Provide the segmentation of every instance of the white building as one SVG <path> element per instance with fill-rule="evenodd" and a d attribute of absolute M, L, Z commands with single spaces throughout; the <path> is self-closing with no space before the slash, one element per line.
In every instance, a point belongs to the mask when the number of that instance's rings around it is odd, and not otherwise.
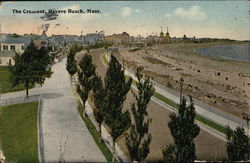
<path fill-rule="evenodd" d="M 14 51 L 19 54 L 22 54 L 28 45 L 30 44 L 31 40 L 29 37 L 17 36 L 19 37 L 14 37 L 10 35 L 6 35 L 2 36 L 2 37 L 0 41 L 0 51 Z"/>
<path fill-rule="evenodd" d="M 22 54 L 24 52 L 24 48 L 25 44 L 19 43 L 1 43 L 0 51 L 1 50 L 2 51 L 6 51 L 11 50 L 16 52 L 20 54 Z"/>
<path fill-rule="evenodd" d="M 9 51 L 5 50 L 7 51 L 0 51 L 0 66 L 6 66 L 10 64 L 12 65 L 15 64 L 14 57 L 16 53 L 13 51 L 7 50 Z"/>

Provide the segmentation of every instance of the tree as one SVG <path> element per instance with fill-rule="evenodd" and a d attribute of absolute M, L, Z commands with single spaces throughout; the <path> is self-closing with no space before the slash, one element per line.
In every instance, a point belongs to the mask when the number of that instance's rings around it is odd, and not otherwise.
<path fill-rule="evenodd" d="M 77 86 L 77 91 L 79 94 L 83 102 L 84 107 L 85 109 L 85 104 L 88 98 L 89 92 L 91 91 L 92 87 L 92 85 L 93 79 L 95 75 L 95 71 L 96 67 L 92 62 L 92 56 L 88 54 L 85 54 L 81 60 L 79 65 L 80 69 L 78 72 L 79 84 Z M 85 116 L 85 113 L 84 114 Z"/>
<path fill-rule="evenodd" d="M 131 108 L 134 121 L 134 124 L 131 125 L 131 129 L 129 134 L 126 138 L 126 145 L 130 155 L 132 161 L 143 161 L 147 156 L 150 151 L 149 146 L 151 142 L 152 136 L 151 138 L 151 134 L 148 133 L 149 127 L 150 122 L 151 123 L 152 119 L 148 118 L 145 123 L 145 118 L 148 114 L 147 111 L 147 106 L 150 100 L 154 93 L 154 89 L 153 84 L 148 76 L 144 77 L 146 79 L 143 79 L 143 75 L 142 76 L 141 72 L 144 68 L 140 67 L 138 68 L 137 69 L 136 76 L 138 80 L 139 81 L 135 84 L 138 90 L 138 94 L 137 96 L 134 92 L 134 96 L 136 99 L 136 106 L 134 102 Z"/>
<path fill-rule="evenodd" d="M 186 106 L 186 99 L 182 97 L 182 101 L 177 114 L 174 113 L 170 115 L 170 120 L 169 124 L 168 124 L 172 135 L 174 139 L 174 144 L 171 144 L 166 147 L 163 151 L 163 155 L 164 159 L 165 160 L 169 162 L 181 163 L 185 162 L 186 163 L 194 162 L 195 158 L 196 158 L 195 149 L 194 139 L 199 133 L 200 129 L 198 125 L 194 123 L 195 117 L 196 115 L 192 100 L 191 99 L 190 106 Z"/>
<path fill-rule="evenodd" d="M 94 78 L 93 83 L 93 91 L 94 101 L 95 107 L 93 111 L 94 115 L 95 118 L 99 125 L 99 129 L 100 137 L 99 141 L 100 143 L 102 142 L 101 131 L 101 126 L 104 119 L 103 112 L 103 103 L 105 95 L 105 92 L 103 86 L 102 81 L 100 77 L 96 75 Z"/>
<path fill-rule="evenodd" d="M 67 61 L 66 68 L 70 75 L 71 75 L 71 79 L 72 77 L 77 71 L 77 66 L 76 62 L 75 57 L 77 51 L 78 50 L 73 47 L 75 46 L 72 46 L 69 51 L 69 53 L 67 57 Z"/>
<path fill-rule="evenodd" d="M 131 83 L 132 83 L 132 79 L 130 77 L 127 81 L 124 75 L 124 70 L 121 65 L 113 55 L 111 55 L 111 59 L 109 63 L 109 67 L 108 68 L 105 79 L 105 90 L 106 94 L 104 100 L 104 119 L 105 123 L 109 128 L 113 143 L 113 162 L 115 159 L 115 142 L 118 137 L 125 131 L 130 127 L 130 116 L 128 111 L 123 111 L 123 104 L 126 98 L 126 95 L 130 89 Z"/>
<path fill-rule="evenodd" d="M 29 90 L 28 92 L 30 86 L 36 83 L 43 84 L 46 78 L 49 78 L 52 74 L 51 68 L 50 67 L 52 62 L 47 50 L 43 47 L 39 49 L 35 46 L 33 40 L 21 56 L 17 54 L 14 58 L 15 62 L 15 65 L 9 67 L 12 74 L 11 81 L 12 81 L 14 86 L 19 85 L 17 84 L 23 83 L 26 88 L 26 95 L 28 96 L 29 92 Z"/>
<path fill-rule="evenodd" d="M 250 140 L 248 136 L 246 134 L 244 130 L 244 128 L 237 127 L 236 130 L 233 130 L 228 127 L 227 130 L 227 150 L 228 156 L 231 161 L 237 161 L 248 160 L 248 158 L 250 154 Z"/>

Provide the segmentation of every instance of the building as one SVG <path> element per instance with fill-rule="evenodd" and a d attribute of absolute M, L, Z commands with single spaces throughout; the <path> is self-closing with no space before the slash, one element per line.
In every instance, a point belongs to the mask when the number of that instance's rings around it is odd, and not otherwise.
<path fill-rule="evenodd" d="M 10 64 L 15 64 L 13 57 L 14 57 L 16 53 L 14 51 L 10 50 L 6 51 L 8 50 L 4 51 L 0 51 L 0 66 L 6 66 Z"/>
<path fill-rule="evenodd" d="M 129 34 L 125 32 L 121 33 L 123 34 L 116 34 L 110 35 L 105 37 L 105 41 L 112 43 L 115 45 L 128 44 L 129 42 Z"/>
<path fill-rule="evenodd" d="M 28 45 L 30 44 L 31 40 L 29 37 L 9 35 L 4 35 L 1 37 L 0 44 L 0 51 L 14 51 L 19 54 L 22 54 Z"/>
<path fill-rule="evenodd" d="M 147 43 L 152 43 L 153 44 L 157 43 L 158 45 L 160 38 L 158 36 L 154 35 L 149 35 L 146 39 Z"/>
<path fill-rule="evenodd" d="M 171 38 L 169 32 L 168 33 L 168 29 L 167 27 L 167 31 L 165 36 L 164 33 L 162 29 L 162 26 L 161 29 L 159 43 L 162 44 L 170 43 L 171 42 Z"/>
<path fill-rule="evenodd" d="M 105 37 L 104 34 L 104 33 L 102 30 L 101 32 L 91 33 L 89 33 L 83 36 L 80 36 L 79 41 L 79 43 L 84 44 L 88 44 L 89 46 L 94 45 L 94 44 L 103 42 Z"/>
<path fill-rule="evenodd" d="M 48 40 L 33 40 L 35 46 L 39 49 L 43 47 L 47 49 L 48 47 Z"/>

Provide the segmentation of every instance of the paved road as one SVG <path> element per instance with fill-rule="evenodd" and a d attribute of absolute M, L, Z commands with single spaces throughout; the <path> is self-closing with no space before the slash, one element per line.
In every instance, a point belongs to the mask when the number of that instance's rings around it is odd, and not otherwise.
<path fill-rule="evenodd" d="M 85 161 L 92 162 L 105 162 L 106 160 L 102 154 L 100 150 L 95 143 L 87 128 L 81 119 L 79 114 L 77 110 L 77 104 L 78 100 L 74 95 L 70 84 L 70 80 L 67 72 L 65 68 L 66 63 L 66 59 L 63 59 L 62 62 L 55 64 L 52 68 L 53 74 L 51 78 L 46 80 L 44 84 L 41 88 L 35 88 L 30 91 L 30 95 L 42 94 L 43 99 L 42 124 L 42 130 L 44 146 L 44 152 L 45 162 L 81 162 Z M 25 95 L 25 92 L 16 92 L 2 95 L 2 99 L 11 98 Z"/>

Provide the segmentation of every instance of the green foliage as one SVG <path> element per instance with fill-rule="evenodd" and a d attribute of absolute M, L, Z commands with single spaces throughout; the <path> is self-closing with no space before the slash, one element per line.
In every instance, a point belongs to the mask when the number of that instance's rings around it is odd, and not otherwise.
<path fill-rule="evenodd" d="M 115 159 L 115 140 L 125 131 L 129 128 L 131 123 L 130 120 L 130 115 L 128 111 L 123 112 L 123 104 L 126 98 L 126 95 L 130 89 L 130 87 L 132 83 L 132 79 L 130 77 L 127 81 L 124 74 L 124 70 L 121 65 L 115 57 L 111 55 L 111 60 L 110 60 L 108 69 L 106 74 L 105 81 L 105 96 L 103 102 L 103 106 L 104 120 L 108 127 L 109 127 L 111 136 L 113 140 L 113 162 Z"/>
<path fill-rule="evenodd" d="M 33 103 L 28 103 L 13 105 L 6 106 L 0 108 L 0 138 L 1 148 L 6 158 L 6 162 L 29 163 L 38 163 L 38 145 L 37 118 L 37 114 L 38 102 L 31 102 Z"/>
<path fill-rule="evenodd" d="M 177 162 L 174 160 L 176 159 L 174 154 L 176 151 L 176 146 L 173 144 L 169 144 L 163 151 L 163 156 L 165 161 L 171 162 L 175 163 L 173 162 Z"/>
<path fill-rule="evenodd" d="M 106 42 L 101 42 L 99 43 L 95 43 L 94 45 L 90 46 L 90 50 L 91 49 L 103 48 L 103 46 L 106 50 L 107 48 L 112 46 L 112 43 Z"/>
<path fill-rule="evenodd" d="M 73 47 L 75 46 L 72 46 L 69 51 L 69 53 L 67 57 L 67 61 L 66 68 L 70 75 L 73 76 L 77 71 L 77 66 L 76 62 L 75 57 L 77 51 L 78 50 Z"/>
<path fill-rule="evenodd" d="M 94 117 L 98 123 L 99 125 L 99 133 L 101 136 L 101 126 L 104 119 L 103 110 L 103 103 L 105 95 L 105 91 L 104 90 L 102 81 L 100 77 L 96 75 L 93 80 L 93 88 L 92 86 L 93 92 L 94 102 L 95 106 L 93 110 Z M 98 141 L 102 142 L 102 139 L 100 135 L 100 140 Z"/>
<path fill-rule="evenodd" d="M 15 63 L 15 65 L 11 66 L 10 64 L 10 70 L 12 73 L 11 80 L 14 86 L 15 86 L 23 82 L 26 88 L 26 93 L 28 96 L 28 91 L 30 84 L 35 84 L 35 81 L 36 82 L 42 85 L 44 83 L 45 79 L 50 77 L 52 74 L 51 67 L 50 69 L 51 60 L 50 56 L 48 54 L 47 50 L 44 48 L 39 49 L 34 45 L 33 40 L 30 45 L 27 48 L 22 55 L 18 55 L 18 54 L 14 57 Z"/>
<path fill-rule="evenodd" d="M 103 114 L 103 101 L 105 96 L 105 92 L 103 86 L 101 78 L 99 76 L 95 76 L 93 82 L 93 89 L 94 103 L 96 107 L 93 111 L 94 112 L 94 116 L 96 120 L 99 124 L 99 126 L 101 126 L 101 122 L 102 123 L 104 119 Z"/>
<path fill-rule="evenodd" d="M 244 128 L 237 127 L 234 131 L 228 127 L 227 130 L 227 150 L 228 156 L 231 161 L 237 161 L 248 160 L 248 158 L 250 154 L 250 140 L 249 138 L 246 134 L 244 130 Z"/>
<path fill-rule="evenodd" d="M 80 66 L 79 64 L 80 70 L 78 70 L 79 85 L 77 85 L 77 91 L 79 94 L 84 103 L 84 105 L 92 88 L 92 82 L 95 75 L 95 71 L 96 67 L 95 66 L 92 62 L 92 56 L 88 54 L 85 54 L 80 62 Z"/>
<path fill-rule="evenodd" d="M 145 123 L 145 117 L 148 116 L 147 110 L 147 106 L 150 101 L 151 97 L 154 95 L 154 91 L 153 84 L 148 76 L 145 76 L 143 80 L 143 76 L 140 72 L 144 69 L 140 66 L 137 70 L 136 76 L 138 80 L 136 84 L 138 91 L 138 95 L 134 93 L 134 97 L 135 97 L 137 102 L 135 106 L 135 103 L 133 104 L 131 109 L 135 124 L 132 124 L 131 128 L 130 133 L 126 138 L 126 145 L 130 155 L 132 161 L 143 161 L 147 156 L 150 151 L 149 146 L 151 142 L 151 134 L 148 133 L 149 127 L 150 122 L 151 123 L 152 119 L 148 118 Z"/>
<path fill-rule="evenodd" d="M 0 94 L 2 93 L 11 92 L 24 90 L 26 89 L 23 84 L 19 84 L 19 85 L 13 87 L 13 84 L 12 84 L 10 79 L 12 74 L 10 71 L 9 67 L 7 66 L 0 66 Z M 31 87 L 35 86 L 31 84 L 29 88 L 33 88 Z"/>
<path fill-rule="evenodd" d="M 124 101 L 125 101 L 126 97 L 126 95 L 130 89 L 130 87 L 132 83 L 132 79 L 126 80 L 124 75 L 124 71 L 121 66 L 121 65 L 118 61 L 114 56 L 111 56 L 111 61 L 109 62 L 109 66 L 106 74 L 105 81 L 105 89 L 106 95 L 104 99 L 104 107 L 105 117 L 104 115 L 105 122 L 109 127 L 111 131 L 111 135 L 114 140 L 120 136 L 125 130 L 127 130 L 130 125 L 130 119 L 129 112 L 127 111 L 123 112 L 122 110 Z"/>
<path fill-rule="evenodd" d="M 82 45 L 80 46 L 76 44 L 73 44 L 70 48 L 70 49 L 69 53 L 76 54 L 78 52 L 82 51 L 84 49 Z"/>
<path fill-rule="evenodd" d="M 186 99 L 184 98 L 183 97 L 181 105 L 179 106 L 178 115 L 174 114 L 174 113 L 169 116 L 171 120 L 168 124 L 172 135 L 174 139 L 174 144 L 171 144 L 164 149 L 163 152 L 164 159 L 167 161 L 172 162 L 180 163 L 185 162 L 189 163 L 190 162 L 194 162 L 195 158 L 196 158 L 195 149 L 194 139 L 199 133 L 200 129 L 198 125 L 194 123 L 195 117 L 196 115 L 192 100 L 190 106 L 186 106 Z"/>

